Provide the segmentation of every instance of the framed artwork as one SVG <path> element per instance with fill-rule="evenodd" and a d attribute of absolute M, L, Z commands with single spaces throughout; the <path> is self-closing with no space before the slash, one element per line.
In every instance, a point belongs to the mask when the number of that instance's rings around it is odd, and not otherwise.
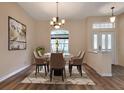
<path fill-rule="evenodd" d="M 26 25 L 24 25 L 24 24 L 9 16 L 8 17 L 8 50 L 25 50 L 26 48 Z"/>

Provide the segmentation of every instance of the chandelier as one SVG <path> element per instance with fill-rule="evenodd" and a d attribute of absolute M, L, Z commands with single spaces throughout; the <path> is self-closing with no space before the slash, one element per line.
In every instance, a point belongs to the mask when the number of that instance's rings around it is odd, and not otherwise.
<path fill-rule="evenodd" d="M 52 18 L 51 22 L 50 20 L 50 25 L 54 27 L 55 29 L 59 29 L 63 24 L 64 26 L 65 20 L 63 19 L 59 19 L 58 14 L 58 2 L 56 2 L 56 7 L 57 5 L 56 9 L 57 7 L 56 12 L 57 10 L 56 14 L 57 12 L 57 16 Z"/>
<path fill-rule="evenodd" d="M 112 12 L 112 16 L 110 18 L 110 22 L 114 23 L 115 22 L 115 18 L 116 18 L 114 15 L 113 11 L 115 7 L 111 7 Z"/>

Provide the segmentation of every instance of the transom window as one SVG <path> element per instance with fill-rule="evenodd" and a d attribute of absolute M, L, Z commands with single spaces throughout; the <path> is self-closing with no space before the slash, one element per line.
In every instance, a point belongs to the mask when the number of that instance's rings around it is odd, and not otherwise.
<path fill-rule="evenodd" d="M 56 52 L 57 51 L 67 53 L 69 52 L 68 46 L 69 42 L 69 32 L 66 30 L 54 30 L 52 31 L 51 32 L 51 52 Z"/>
<path fill-rule="evenodd" d="M 114 23 L 106 22 L 103 22 L 99 23 L 94 23 L 92 26 L 93 29 L 100 29 L 103 28 L 101 29 L 106 28 L 115 28 L 115 24 Z"/>

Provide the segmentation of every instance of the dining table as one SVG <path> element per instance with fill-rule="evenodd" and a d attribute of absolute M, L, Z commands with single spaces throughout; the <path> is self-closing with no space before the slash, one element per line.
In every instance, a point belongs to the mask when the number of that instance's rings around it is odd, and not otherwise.
<path fill-rule="evenodd" d="M 64 60 L 65 60 L 67 64 L 71 58 L 72 57 L 74 56 L 70 53 L 63 53 Z M 48 58 L 49 59 L 50 59 L 51 53 L 49 52 L 47 53 L 45 53 L 44 56 Z"/>

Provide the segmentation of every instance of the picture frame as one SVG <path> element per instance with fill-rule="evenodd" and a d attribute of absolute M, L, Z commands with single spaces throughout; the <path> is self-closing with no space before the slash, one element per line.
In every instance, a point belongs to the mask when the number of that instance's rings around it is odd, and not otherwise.
<path fill-rule="evenodd" d="M 9 16 L 8 17 L 8 50 L 26 50 L 26 25 L 25 25 L 17 20 Z"/>

